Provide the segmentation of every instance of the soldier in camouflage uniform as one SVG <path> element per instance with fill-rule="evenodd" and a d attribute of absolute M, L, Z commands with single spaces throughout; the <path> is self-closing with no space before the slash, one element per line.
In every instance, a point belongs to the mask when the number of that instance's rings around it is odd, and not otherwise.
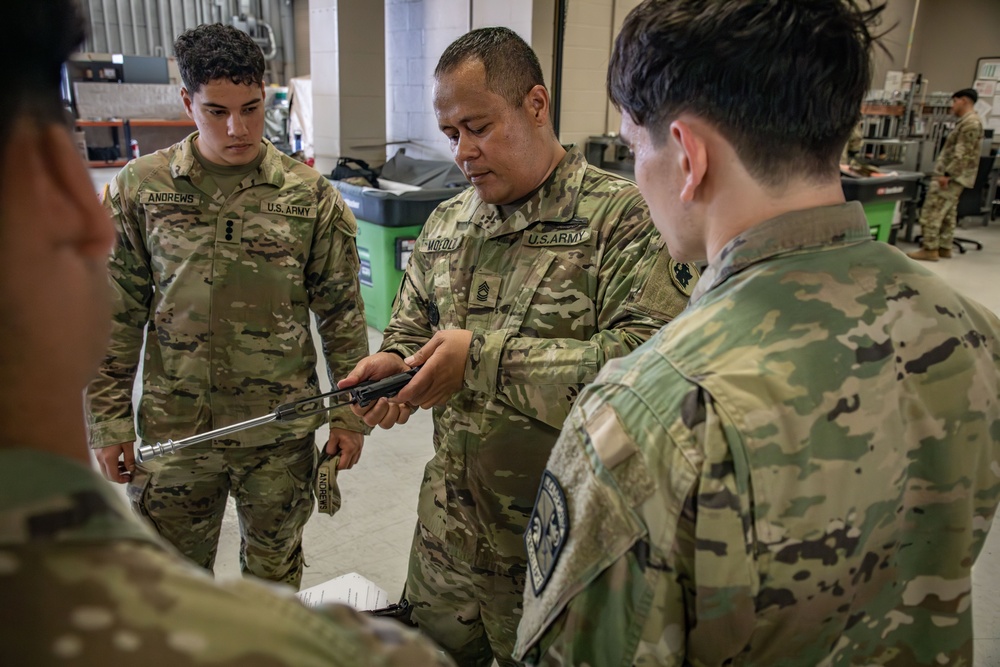
<path fill-rule="evenodd" d="M 6 666 L 60 665 L 286 665 L 290 666 L 451 665 L 431 643 L 393 622 L 374 619 L 342 605 L 308 610 L 286 588 L 239 580 L 217 585 L 205 571 L 189 563 L 139 521 L 102 478 L 90 470 L 81 394 L 106 350 L 110 306 L 106 257 L 114 242 L 114 227 L 95 197 L 87 172 L 65 127 L 59 89 L 61 63 L 83 39 L 82 23 L 73 0 L 36 0 L 8 5 L 0 31 L 0 58 L 18 64 L 5 79 L 6 103 L 0 106 L 0 385 L 0 662 Z"/>
<path fill-rule="evenodd" d="M 971 569 L 983 546 L 1000 498 L 1000 319 L 888 245 L 872 241 L 860 203 L 845 203 L 836 165 L 870 80 L 870 31 L 879 11 L 836 0 L 645 1 L 627 17 L 613 51 L 608 90 L 623 114 L 621 135 L 635 152 L 637 182 L 654 220 L 677 259 L 710 261 L 684 313 L 632 355 L 611 363 L 578 399 L 546 466 L 527 536 L 529 581 L 516 655 L 532 665 L 972 665 Z"/>
<path fill-rule="evenodd" d="M 317 360 L 310 329 L 310 311 L 315 313 L 326 359 L 334 376 L 343 377 L 369 352 L 357 277 L 356 222 L 336 190 L 316 171 L 283 155 L 263 139 L 263 55 L 247 34 L 216 23 L 180 35 L 175 47 L 184 83 L 183 100 L 199 130 L 176 145 L 130 162 L 107 187 L 103 202 L 115 221 L 119 239 L 110 263 L 114 300 L 112 342 L 98 376 L 89 387 L 90 439 L 108 479 L 126 483 L 135 508 L 184 554 L 206 569 L 213 566 L 227 495 L 235 497 L 241 526 L 241 568 L 246 573 L 298 587 L 302 573 L 301 535 L 311 513 L 316 451 L 313 432 L 322 424 L 323 416 L 240 432 L 135 466 L 132 385 L 144 341 L 142 393 L 136 408 L 139 438 L 147 442 L 176 439 L 266 414 L 279 404 L 318 393 Z M 340 468 L 349 468 L 359 459 L 365 426 L 357 416 L 343 410 L 331 413 L 328 453 L 342 452 Z"/>
<path fill-rule="evenodd" d="M 963 189 L 973 187 L 977 176 L 984 131 L 981 119 L 973 108 L 979 96 L 975 89 L 958 90 L 952 97 L 952 113 L 959 117 L 959 121 L 948 135 L 935 163 L 934 170 L 921 212 L 920 220 L 922 248 L 908 254 L 913 260 L 936 261 L 940 258 L 951 258 L 958 204 Z"/>
<path fill-rule="evenodd" d="M 367 416 L 370 424 L 391 425 L 408 417 L 410 404 L 434 408 L 434 458 L 428 463 L 420 493 L 417 526 L 404 595 L 415 608 L 411 618 L 462 665 L 514 664 L 510 656 L 520 615 L 525 569 L 522 537 L 544 463 L 575 396 L 608 360 L 631 351 L 682 310 L 696 278 L 696 269 L 672 261 L 650 223 L 647 209 L 633 184 L 588 165 L 579 149 L 563 150 L 550 126 L 547 94 L 535 53 L 510 29 L 490 28 L 471 32 L 448 47 L 436 69 L 435 109 L 441 130 L 450 138 L 455 160 L 474 186 L 438 207 L 425 224 L 401 286 L 380 353 L 363 363 L 348 381 L 377 377 L 418 365 L 425 366 L 392 403 L 378 403 Z M 655 265 L 659 280 L 646 280 Z"/>

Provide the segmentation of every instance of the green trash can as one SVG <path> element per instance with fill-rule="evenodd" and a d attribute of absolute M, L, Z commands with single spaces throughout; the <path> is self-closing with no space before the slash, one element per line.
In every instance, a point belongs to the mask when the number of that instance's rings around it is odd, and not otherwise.
<path fill-rule="evenodd" d="M 896 210 L 900 202 L 914 200 L 917 195 L 918 183 L 922 175 L 915 172 L 896 172 L 895 174 L 875 177 L 864 177 L 860 178 L 841 176 L 841 184 L 847 201 L 858 201 L 862 203 L 872 236 L 877 241 L 890 242 Z"/>
<path fill-rule="evenodd" d="M 360 260 L 359 279 L 368 325 L 383 331 L 391 318 L 392 306 L 417 237 L 430 214 L 442 202 L 458 194 L 461 190 L 454 188 L 422 189 L 400 192 L 358 186 L 340 181 L 332 181 L 356 217 L 358 224 L 357 248 Z"/>

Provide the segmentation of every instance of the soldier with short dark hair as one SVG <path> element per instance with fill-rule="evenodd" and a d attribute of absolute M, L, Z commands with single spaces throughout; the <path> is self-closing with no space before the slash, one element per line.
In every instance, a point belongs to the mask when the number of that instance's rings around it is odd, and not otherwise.
<path fill-rule="evenodd" d="M 235 497 L 241 532 L 240 564 L 244 573 L 298 587 L 302 577 L 302 531 L 312 511 L 316 452 L 313 433 L 323 422 L 323 416 L 242 431 L 138 465 L 134 463 L 135 419 L 139 438 L 148 443 L 177 439 L 267 414 L 278 405 L 318 393 L 317 357 L 309 325 L 313 312 L 331 376 L 343 377 L 368 353 L 366 328 L 359 290 L 355 219 L 335 188 L 315 170 L 280 153 L 264 138 L 263 54 L 249 35 L 232 27 L 214 23 L 191 30 L 176 38 L 175 50 L 184 85 L 180 96 L 198 131 L 173 146 L 129 162 L 104 191 L 104 204 L 115 220 L 118 239 L 110 264 L 114 299 L 112 336 L 107 356 L 87 393 L 91 443 L 107 479 L 126 484 L 135 509 L 184 554 L 206 569 L 213 567 L 227 497 Z M 348 411 L 330 412 L 328 454 L 340 453 L 340 468 L 353 467 L 362 452 L 364 423 Z M 142 391 L 134 410 L 131 390 L 144 342 Z"/>
<path fill-rule="evenodd" d="M 697 276 L 696 268 L 674 263 L 649 221 L 647 208 L 632 183 L 588 165 L 580 149 L 565 150 L 557 140 L 549 118 L 549 99 L 535 52 L 512 30 L 486 27 L 459 38 L 442 54 L 435 73 L 434 108 L 441 131 L 449 138 L 453 157 L 473 186 L 437 208 L 425 224 L 401 286 L 380 352 L 362 362 L 343 384 L 382 377 L 415 366 L 424 366 L 394 400 L 374 404 L 365 419 L 387 427 L 407 419 L 414 406 L 434 409 L 434 458 L 426 465 L 404 597 L 412 604 L 412 620 L 463 665 L 510 665 L 527 566 L 522 540 L 544 463 L 575 397 L 607 361 L 633 350 L 683 309 Z M 658 266 L 658 280 L 647 279 Z"/>
<path fill-rule="evenodd" d="M 0 664 L 7 666 L 70 665 L 97 667 L 140 663 L 152 667 L 267 665 L 294 667 L 338 667 L 452 664 L 432 643 L 391 620 L 371 618 L 341 604 L 308 610 L 288 590 L 248 579 L 216 583 L 208 573 L 188 562 L 133 515 L 114 489 L 90 468 L 82 394 L 106 350 L 110 307 L 107 261 L 116 230 L 100 203 L 66 126 L 59 93 L 61 65 L 84 38 L 79 9 L 73 0 L 34 0 L 7 5 L 0 29 L 0 59 L 18 64 L 5 77 L 6 100 L 0 107 L 0 587 Z"/>
<path fill-rule="evenodd" d="M 1000 488 L 1000 319 L 891 246 L 873 240 L 860 203 L 844 201 L 837 160 L 854 126 L 871 76 L 871 47 L 881 6 L 846 0 L 645 0 L 628 15 L 614 46 L 608 78 L 609 95 L 622 113 L 621 136 L 634 151 L 636 178 L 657 227 L 678 259 L 709 262 L 684 312 L 636 352 L 609 365 L 578 399 L 547 464 L 531 521 L 530 570 L 516 656 L 531 664 L 556 665 L 973 665 L 972 570 L 995 516 Z"/>
<path fill-rule="evenodd" d="M 924 261 L 936 261 L 940 258 L 948 259 L 952 257 L 952 252 L 959 200 L 964 189 L 973 187 L 977 177 L 984 133 L 982 121 L 974 109 L 979 96 L 975 89 L 968 88 L 955 92 L 952 97 L 952 113 L 959 119 L 954 128 L 949 132 L 937 157 L 919 220 L 921 231 L 921 248 L 907 255 L 913 259 Z"/>

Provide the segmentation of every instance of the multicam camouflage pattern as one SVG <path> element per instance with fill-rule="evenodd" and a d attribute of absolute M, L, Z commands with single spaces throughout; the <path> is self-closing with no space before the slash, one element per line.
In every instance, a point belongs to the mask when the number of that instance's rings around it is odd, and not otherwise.
<path fill-rule="evenodd" d="M 942 187 L 936 180 L 932 179 L 920 213 L 921 243 L 924 248 L 931 250 L 952 248 L 957 220 L 957 211 L 959 199 L 964 188 L 961 184 L 953 181 Z"/>
<path fill-rule="evenodd" d="M 686 313 L 628 358 L 612 363 L 578 401 L 548 466 L 566 492 L 569 535 L 552 579 L 538 596 L 527 590 L 517 652 L 531 663 L 587 665 L 972 665 L 971 568 L 985 541 L 1000 495 L 1000 320 L 891 247 L 872 242 L 859 203 L 798 212 L 766 222 L 730 242 L 703 276 Z"/>
<path fill-rule="evenodd" d="M 0 665 L 50 665 L 65 664 L 101 666 L 140 662 L 151 667 L 189 665 L 286 665 L 290 667 L 380 665 L 416 666 L 452 664 L 430 642 L 393 621 L 370 618 L 342 605 L 307 610 L 287 589 L 249 580 L 214 582 L 206 572 L 186 563 L 130 515 L 111 488 L 93 472 L 63 458 L 33 451 L 8 449 L 0 452 L 0 584 L 5 600 L 0 607 Z"/>
<path fill-rule="evenodd" d="M 970 112 L 961 118 L 947 137 L 935 163 L 934 177 L 949 175 L 950 181 L 943 189 L 936 180 L 932 179 L 921 211 L 920 222 L 923 248 L 930 249 L 951 249 L 957 220 L 957 208 L 962 189 L 974 187 L 978 171 L 979 160 L 984 132 L 981 120 L 975 112 Z"/>
<path fill-rule="evenodd" d="M 193 562 L 209 570 L 213 570 L 225 508 L 229 494 L 235 498 L 241 536 L 240 565 L 242 573 L 299 588 L 303 572 L 302 538 L 304 527 L 312 513 L 317 449 L 311 433 L 304 438 L 259 447 L 243 448 L 216 448 L 206 444 L 191 446 L 168 456 L 159 457 L 137 467 L 127 487 L 127 494 L 136 512 L 148 520 L 159 534 Z"/>
<path fill-rule="evenodd" d="M 977 174 L 984 132 L 981 118 L 972 110 L 961 118 L 947 136 L 944 144 L 936 159 L 934 172 L 935 176 L 947 175 L 956 182 L 967 188 L 974 187 Z"/>
<path fill-rule="evenodd" d="M 442 647 L 455 662 L 463 667 L 490 667 L 495 661 L 501 667 L 516 667 L 521 664 L 512 658 L 525 582 L 524 568 L 510 567 L 507 572 L 499 573 L 481 569 L 450 557 L 446 543 L 432 535 L 418 523 L 410 556 L 405 598 L 411 606 L 410 620 Z M 479 588 L 479 596 L 469 593 Z"/>
<path fill-rule="evenodd" d="M 449 555 L 479 569 L 502 573 L 524 566 L 523 534 L 546 459 L 574 399 L 608 359 L 629 353 L 684 308 L 697 276 L 695 268 L 673 263 L 649 219 L 648 211 L 634 184 L 587 165 L 580 151 L 570 150 L 544 186 L 505 221 L 497 207 L 484 204 L 471 189 L 442 204 L 425 224 L 401 285 L 381 349 L 412 354 L 438 330 L 459 328 L 473 331 L 464 390 L 434 412 L 434 458 L 426 465 L 417 514 L 428 531 L 447 544 Z M 655 263 L 657 279 L 647 280 Z"/>
<path fill-rule="evenodd" d="M 356 222 L 337 192 L 318 172 L 281 154 L 265 140 L 263 161 L 227 199 L 195 157 L 191 148 L 197 132 L 176 145 L 129 163 L 108 186 L 103 199 L 116 224 L 119 239 L 109 266 L 115 299 L 112 338 L 106 359 L 88 392 L 91 446 L 103 447 L 135 440 L 131 392 L 146 324 L 142 395 L 136 410 L 139 437 L 148 442 L 180 438 L 263 415 L 281 403 L 317 393 L 316 354 L 310 331 L 310 310 L 316 313 L 325 356 L 334 377 L 344 377 L 367 352 L 367 338 L 357 276 L 359 263 L 355 246 Z M 322 416 L 288 424 L 276 423 L 236 433 L 213 442 L 217 446 L 255 446 L 306 436 L 323 422 Z M 363 432 L 363 422 L 345 409 L 330 413 L 330 426 Z"/>

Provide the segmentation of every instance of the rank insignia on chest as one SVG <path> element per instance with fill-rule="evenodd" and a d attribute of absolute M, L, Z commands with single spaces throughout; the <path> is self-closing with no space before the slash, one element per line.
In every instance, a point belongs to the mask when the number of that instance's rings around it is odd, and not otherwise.
<path fill-rule="evenodd" d="M 427 311 L 428 319 L 429 323 L 432 327 L 436 327 L 439 323 L 440 319 L 440 313 L 436 303 L 432 301 L 428 304 Z"/>
<path fill-rule="evenodd" d="M 494 308 L 498 301 L 500 290 L 501 280 L 501 276 L 484 272 L 478 272 L 474 275 L 469 298 L 470 309 Z"/>
<path fill-rule="evenodd" d="M 669 265 L 670 277 L 675 286 L 685 295 L 690 297 L 699 274 L 697 268 L 690 264 L 676 262 L 676 261 L 670 258 Z"/>
<path fill-rule="evenodd" d="M 534 508 L 524 538 L 528 561 L 528 573 L 535 596 L 540 595 L 550 579 L 568 535 L 569 527 L 568 510 L 565 495 L 558 481 L 549 471 L 544 470 Z"/>

